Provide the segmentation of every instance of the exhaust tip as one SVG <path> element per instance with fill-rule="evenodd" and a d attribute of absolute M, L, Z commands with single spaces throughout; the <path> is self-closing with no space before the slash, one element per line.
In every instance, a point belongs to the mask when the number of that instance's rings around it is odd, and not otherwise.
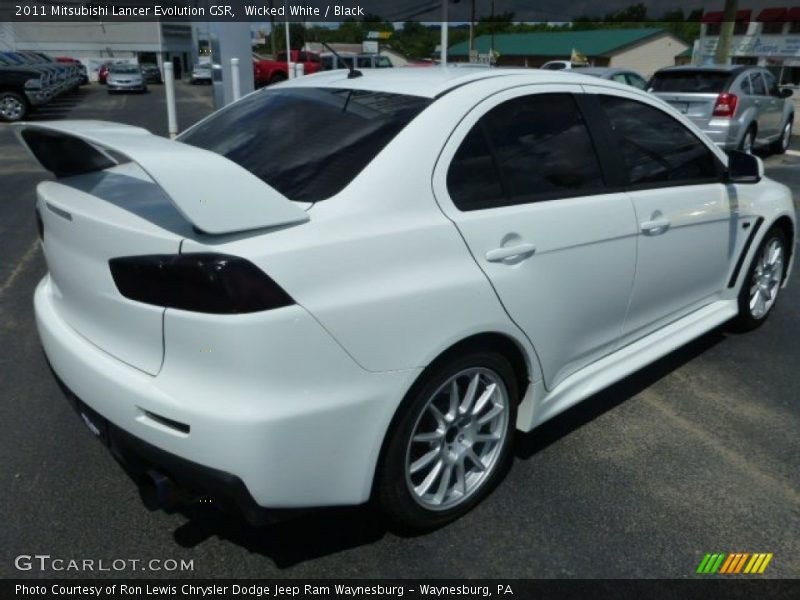
<path fill-rule="evenodd" d="M 160 509 L 164 509 L 168 510 L 176 507 L 179 503 L 181 494 L 178 487 L 175 482 L 162 472 L 155 470 L 148 470 L 142 477 L 139 482 L 139 492 L 143 503 L 148 510 L 154 511 Z"/>

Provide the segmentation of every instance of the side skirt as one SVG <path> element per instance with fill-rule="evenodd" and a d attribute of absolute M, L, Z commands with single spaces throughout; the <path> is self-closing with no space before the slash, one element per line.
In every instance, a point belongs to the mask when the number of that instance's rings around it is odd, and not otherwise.
<path fill-rule="evenodd" d="M 675 350 L 736 316 L 738 309 L 736 299 L 718 301 L 704 307 L 609 355 L 573 374 L 547 394 L 541 381 L 531 384 L 518 411 L 517 428 L 523 431 L 529 431 L 574 405 Z"/>

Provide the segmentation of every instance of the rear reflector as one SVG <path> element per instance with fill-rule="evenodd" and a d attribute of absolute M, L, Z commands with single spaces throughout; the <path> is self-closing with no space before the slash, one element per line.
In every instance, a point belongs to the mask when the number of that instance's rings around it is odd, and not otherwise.
<path fill-rule="evenodd" d="M 738 102 L 738 98 L 736 95 L 728 93 L 721 93 L 718 97 L 713 112 L 713 117 L 725 117 L 730 118 L 734 116 Z"/>
<path fill-rule="evenodd" d="M 258 312 L 295 304 L 292 298 L 266 274 L 247 260 L 229 255 L 206 253 L 175 255 L 148 255 L 114 258 L 109 261 L 111 272 L 116 285 L 121 294 L 129 299 L 149 304 L 203 313 L 230 314 Z"/>

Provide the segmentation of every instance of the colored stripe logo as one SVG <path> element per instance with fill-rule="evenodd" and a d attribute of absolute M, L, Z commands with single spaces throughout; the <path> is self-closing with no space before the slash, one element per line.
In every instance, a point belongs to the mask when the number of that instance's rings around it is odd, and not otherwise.
<path fill-rule="evenodd" d="M 695 573 L 702 574 L 762 574 L 773 557 L 773 553 L 706 553 Z"/>

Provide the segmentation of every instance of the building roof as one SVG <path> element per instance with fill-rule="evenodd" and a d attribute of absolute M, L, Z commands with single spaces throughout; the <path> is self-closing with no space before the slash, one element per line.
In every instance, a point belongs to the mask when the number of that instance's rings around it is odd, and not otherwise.
<path fill-rule="evenodd" d="M 609 29 L 557 32 L 543 32 L 500 34 L 495 35 L 494 49 L 502 56 L 540 56 L 569 57 L 574 49 L 588 56 L 612 55 L 631 45 L 665 34 L 669 35 L 666 30 L 659 28 L 641 28 L 637 29 Z M 489 53 L 492 40 L 490 35 L 482 35 L 475 39 L 475 46 L 479 53 Z M 468 41 L 453 45 L 449 50 L 450 56 L 467 56 L 469 52 Z"/>

